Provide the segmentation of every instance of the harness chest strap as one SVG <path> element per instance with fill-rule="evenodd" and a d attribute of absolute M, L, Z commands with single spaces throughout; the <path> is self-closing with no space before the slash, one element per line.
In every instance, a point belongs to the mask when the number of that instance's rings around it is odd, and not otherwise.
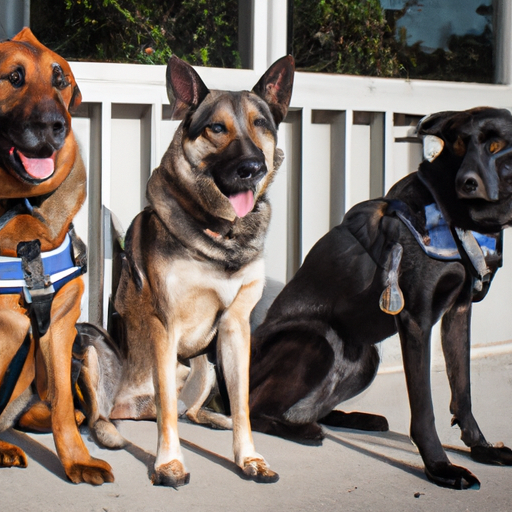
<path fill-rule="evenodd" d="M 86 272 L 85 257 L 83 253 L 83 245 L 76 252 L 72 240 L 73 234 L 71 229 L 59 248 L 46 252 L 41 252 L 39 240 L 20 243 L 18 247 L 18 257 L 12 257 L 0 256 L 0 294 L 12 294 L 23 293 L 25 289 L 31 290 L 53 286 L 56 291 L 73 278 Z M 80 253 L 79 257 L 75 256 L 75 252 Z"/>

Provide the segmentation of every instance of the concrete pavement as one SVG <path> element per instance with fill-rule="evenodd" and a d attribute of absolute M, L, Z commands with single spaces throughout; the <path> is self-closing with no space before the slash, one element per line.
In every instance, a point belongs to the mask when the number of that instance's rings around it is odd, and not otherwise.
<path fill-rule="evenodd" d="M 0 435 L 0 439 L 14 442 L 23 448 L 29 457 L 29 468 L 0 469 L 0 510 L 5 511 L 75 511 L 86 512 L 221 511 L 225 512 L 278 511 L 467 511 L 511 512 L 512 508 L 512 467 L 485 466 L 472 461 L 459 438 L 460 430 L 450 427 L 449 390 L 444 370 L 436 370 L 431 373 L 438 431 L 453 463 L 469 468 L 482 481 L 480 490 L 457 491 L 440 488 L 430 483 L 423 473 L 421 458 L 408 438 L 409 411 L 403 372 L 380 374 L 364 394 L 344 404 L 344 410 L 361 410 L 384 414 L 390 422 L 390 432 L 371 434 L 333 428 L 326 428 L 327 436 L 322 447 L 309 447 L 258 433 L 254 434 L 257 449 L 281 476 L 276 484 L 259 484 L 243 480 L 231 457 L 231 432 L 214 430 L 180 421 L 179 428 L 187 466 L 191 474 L 190 484 L 177 490 L 152 486 L 148 478 L 156 447 L 156 425 L 152 422 L 122 422 L 120 430 L 131 443 L 126 449 L 116 452 L 100 449 L 89 438 L 86 431 L 83 435 L 92 454 L 106 460 L 113 466 L 116 482 L 98 487 L 71 484 L 67 481 L 57 456 L 51 435 L 31 435 L 11 430 Z M 475 415 L 488 440 L 512 446 L 512 353 L 476 359 L 472 366 L 472 384 Z"/>

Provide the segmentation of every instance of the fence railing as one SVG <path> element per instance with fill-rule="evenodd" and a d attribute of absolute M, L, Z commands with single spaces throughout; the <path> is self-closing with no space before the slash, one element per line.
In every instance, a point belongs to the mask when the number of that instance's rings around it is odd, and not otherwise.
<path fill-rule="evenodd" d="M 300 73 L 296 74 L 290 112 L 279 130 L 279 143 L 287 156 L 270 191 L 273 213 L 272 221 L 266 244 L 267 275 L 283 283 L 292 276 L 313 244 L 333 226 L 339 223 L 345 211 L 357 202 L 381 195 L 397 180 L 416 169 L 421 157 L 421 146 L 413 141 L 415 124 L 423 115 L 442 110 L 460 110 L 478 106 L 512 107 L 512 87 L 508 85 L 488 85 Z M 165 83 L 165 66 L 154 66 L 73 62 L 72 67 L 85 99 L 73 122 L 89 172 L 89 200 L 77 219 L 77 228 L 88 241 L 90 257 L 83 317 L 99 323 L 106 322 L 107 299 L 110 292 L 110 211 L 114 212 L 126 229 L 132 219 L 144 206 L 145 183 L 169 144 L 177 123 L 170 120 Z M 286 0 L 258 0 L 251 3 L 251 45 L 249 59 L 253 68 L 240 70 L 205 68 L 196 69 L 211 89 L 251 89 L 268 66 L 286 52 Z M 512 234 L 505 233 L 505 266 L 499 272 L 487 299 L 473 309 L 473 342 L 479 346 L 512 340 L 511 304 L 512 294 Z M 501 10 L 499 64 L 500 82 L 511 84 L 511 47 L 512 7 L 506 2 L 498 2 Z"/>
<path fill-rule="evenodd" d="M 480 105 L 503 107 L 512 106 L 512 88 L 507 85 L 486 85 L 400 80 L 299 73 L 296 77 L 290 112 L 279 132 L 279 145 L 285 150 L 286 159 L 270 191 L 273 217 L 266 245 L 267 275 L 283 282 L 291 277 L 312 245 L 333 226 L 340 222 L 344 212 L 357 202 L 380 195 L 399 179 L 416 168 L 421 158 L 421 145 L 413 141 L 415 125 L 422 116 L 435 111 L 465 109 Z M 165 67 L 117 64 L 71 63 L 85 100 L 73 122 L 89 173 L 89 190 L 88 203 L 77 219 L 78 230 L 87 238 L 90 255 L 88 297 L 84 306 L 84 316 L 95 322 L 103 322 L 110 288 L 109 221 L 106 212 L 113 211 L 126 229 L 132 219 L 144 206 L 145 183 L 169 144 L 177 123 L 170 120 L 165 84 Z M 483 303 L 476 305 L 473 323 L 473 339 L 478 345 L 512 339 L 512 323 L 509 319 L 512 290 L 512 237 L 505 233 L 505 267 L 500 270 L 489 295 Z M 253 70 L 197 69 L 209 88 L 230 89 L 251 89 L 262 73 Z"/>

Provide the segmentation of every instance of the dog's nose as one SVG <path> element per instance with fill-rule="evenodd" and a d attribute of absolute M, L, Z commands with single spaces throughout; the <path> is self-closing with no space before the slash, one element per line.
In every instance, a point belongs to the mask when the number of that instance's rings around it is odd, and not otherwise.
<path fill-rule="evenodd" d="M 252 160 L 246 160 L 240 163 L 237 168 L 236 171 L 238 175 L 241 179 L 255 179 L 262 176 L 265 171 L 264 162 L 257 160 L 250 159 Z"/>
<path fill-rule="evenodd" d="M 490 194 L 482 179 L 477 172 L 469 170 L 465 172 L 456 179 L 457 195 L 463 199 L 482 199 L 488 201 L 496 201 L 498 198 L 498 191 L 490 191 Z"/>

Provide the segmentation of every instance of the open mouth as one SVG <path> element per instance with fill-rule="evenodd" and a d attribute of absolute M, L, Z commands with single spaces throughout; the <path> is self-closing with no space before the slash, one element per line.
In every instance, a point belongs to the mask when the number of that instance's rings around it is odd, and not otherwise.
<path fill-rule="evenodd" d="M 55 151 L 50 157 L 44 158 L 31 158 L 26 156 L 14 147 L 9 150 L 9 163 L 11 168 L 19 179 L 31 183 L 39 183 L 48 179 L 53 175 L 55 167 Z"/>

